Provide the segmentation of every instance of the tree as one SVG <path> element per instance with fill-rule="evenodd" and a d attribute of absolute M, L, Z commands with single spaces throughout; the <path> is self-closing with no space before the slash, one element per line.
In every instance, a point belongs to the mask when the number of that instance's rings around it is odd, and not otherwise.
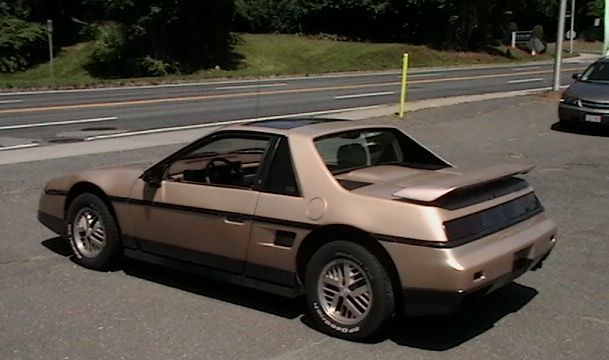
<path fill-rule="evenodd" d="M 118 1 L 86 0 L 91 16 L 95 15 L 94 9 L 98 9 L 101 16 L 97 23 L 102 24 L 97 49 L 94 54 L 94 62 L 92 69 L 99 74 L 109 76 L 151 76 L 179 72 L 190 72 L 202 67 L 218 65 L 230 65 L 231 60 L 230 55 L 231 42 L 230 29 L 234 5 L 232 0 L 208 0 L 204 2 L 193 0 L 124 0 Z"/>
<path fill-rule="evenodd" d="M 36 62 L 41 58 L 45 50 L 45 31 L 42 25 L 20 19 L 15 15 L 27 16 L 28 12 L 28 8 L 20 1 L 9 3 L 0 0 L 0 43 L 0 72 L 13 72 L 24 69 Z"/>

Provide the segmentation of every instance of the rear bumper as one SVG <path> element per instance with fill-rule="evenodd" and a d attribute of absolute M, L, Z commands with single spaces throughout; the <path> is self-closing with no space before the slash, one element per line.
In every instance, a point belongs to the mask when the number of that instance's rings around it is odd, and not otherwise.
<path fill-rule="evenodd" d="M 488 294 L 510 283 L 528 270 L 535 270 L 542 267 L 543 262 L 547 259 L 552 250 L 537 259 L 524 261 L 522 267 L 514 271 L 480 287 L 471 289 L 468 291 L 453 292 L 416 289 L 404 289 L 402 293 L 404 314 L 416 316 L 419 315 L 439 315 L 452 313 L 468 300 L 478 298 Z"/>
<path fill-rule="evenodd" d="M 448 309 L 456 307 L 467 297 L 473 294 L 482 295 L 491 292 L 515 279 L 528 270 L 538 267 L 551 251 L 556 243 L 556 225 L 542 213 L 518 224 L 488 236 L 457 247 L 448 249 L 382 242 L 395 264 L 404 294 L 403 300 L 408 313 L 444 313 Z"/>

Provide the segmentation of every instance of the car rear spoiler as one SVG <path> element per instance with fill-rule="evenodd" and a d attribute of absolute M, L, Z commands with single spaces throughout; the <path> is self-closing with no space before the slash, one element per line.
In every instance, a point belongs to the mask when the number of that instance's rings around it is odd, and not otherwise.
<path fill-rule="evenodd" d="M 438 200 L 443 197 L 456 191 L 468 189 L 504 179 L 515 175 L 528 173 L 535 166 L 531 165 L 499 165 L 480 170 L 468 172 L 433 182 L 404 188 L 394 193 L 393 196 L 407 200 L 419 202 L 430 203 Z"/>

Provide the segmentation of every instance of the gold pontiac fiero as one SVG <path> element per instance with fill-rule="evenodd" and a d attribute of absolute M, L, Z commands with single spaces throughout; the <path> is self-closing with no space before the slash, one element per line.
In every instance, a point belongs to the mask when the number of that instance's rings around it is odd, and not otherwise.
<path fill-rule="evenodd" d="M 410 314 L 435 314 L 454 310 L 467 296 L 486 294 L 512 281 L 529 269 L 538 269 L 555 245 L 556 225 L 544 215 L 543 207 L 526 181 L 516 176 L 528 172 L 531 167 L 510 164 L 463 173 L 388 122 L 366 125 L 341 120 L 296 119 L 264 121 L 222 128 L 186 146 L 148 169 L 121 167 L 84 171 L 51 180 L 45 187 L 39 203 L 39 221 L 69 240 L 76 262 L 88 268 L 103 269 L 122 255 L 291 297 L 305 294 L 310 314 L 319 329 L 331 335 L 351 340 L 362 340 L 379 330 L 385 321 L 400 311 Z"/>

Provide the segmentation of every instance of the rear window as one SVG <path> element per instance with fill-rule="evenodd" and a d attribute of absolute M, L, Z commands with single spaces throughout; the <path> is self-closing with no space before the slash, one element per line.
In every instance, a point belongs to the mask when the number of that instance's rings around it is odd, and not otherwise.
<path fill-rule="evenodd" d="M 360 129 L 328 135 L 315 139 L 315 145 L 321 157 L 329 170 L 334 174 L 338 174 L 357 169 L 382 165 L 394 165 L 430 169 L 444 168 L 449 165 L 423 146 L 396 129 Z"/>

